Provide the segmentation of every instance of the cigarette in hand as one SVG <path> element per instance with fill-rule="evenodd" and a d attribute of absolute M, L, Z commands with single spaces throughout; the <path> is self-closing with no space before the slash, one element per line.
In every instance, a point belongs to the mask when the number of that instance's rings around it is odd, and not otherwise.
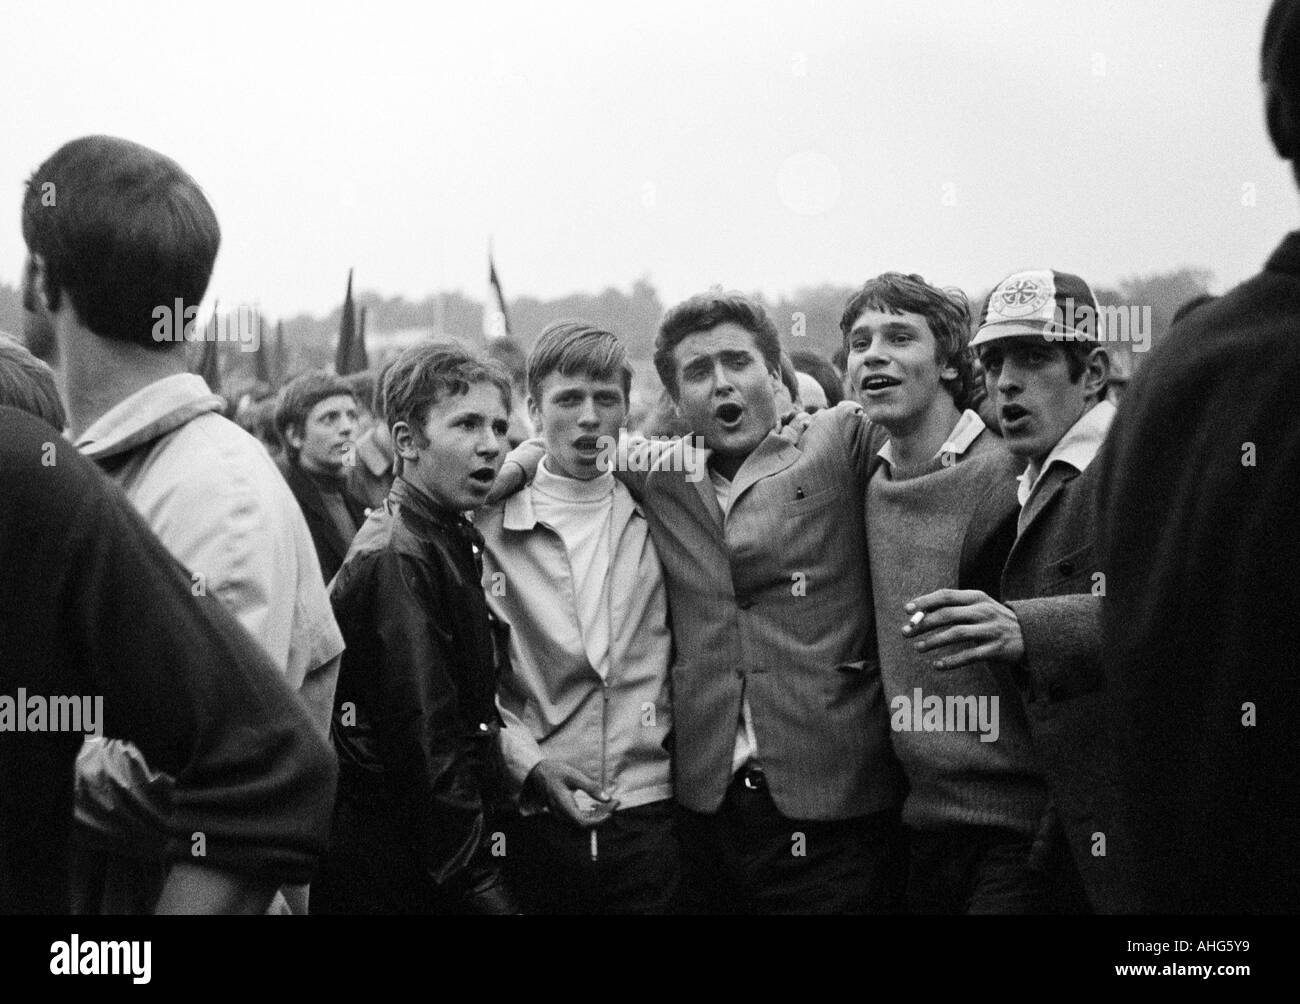
<path fill-rule="evenodd" d="M 925 615 L 925 611 L 916 611 L 911 617 L 908 622 L 909 626 L 914 629 L 920 624 Z"/>

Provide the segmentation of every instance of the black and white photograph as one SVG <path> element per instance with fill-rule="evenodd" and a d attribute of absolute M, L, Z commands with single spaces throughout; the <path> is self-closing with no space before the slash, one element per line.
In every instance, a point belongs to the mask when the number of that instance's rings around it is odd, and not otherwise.
<path fill-rule="evenodd" d="M 822 946 L 852 980 L 856 958 L 923 980 L 966 959 L 1044 983 L 1168 976 L 1218 982 L 1284 972 L 1282 920 L 1300 904 L 1300 0 L 697 0 L 473 4 L 12 0 L 0 16 L 0 446 L 0 968 L 23 979 L 194 990 L 213 977 L 308 989 L 277 965 L 306 954 L 326 989 L 340 960 L 407 945 L 385 972 L 456 986 L 474 966 L 501 988 L 551 981 L 515 954 L 530 942 L 562 979 L 640 957 L 649 977 L 679 979 L 654 946 L 709 944 L 716 977 L 782 963 L 818 982 L 775 944 Z M 173 921 L 171 915 L 297 916 L 300 920 Z"/>

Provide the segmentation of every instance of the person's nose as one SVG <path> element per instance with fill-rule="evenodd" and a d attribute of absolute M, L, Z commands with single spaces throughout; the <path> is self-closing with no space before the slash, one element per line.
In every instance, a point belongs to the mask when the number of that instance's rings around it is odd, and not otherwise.
<path fill-rule="evenodd" d="M 490 426 L 486 425 L 482 427 L 476 448 L 476 453 L 486 459 L 493 459 L 502 451 L 502 438 Z"/>
<path fill-rule="evenodd" d="M 997 376 L 996 385 L 999 394 L 1005 397 L 1019 393 L 1023 386 L 1022 375 L 1014 364 L 1009 361 L 1004 361 Z"/>
<path fill-rule="evenodd" d="M 885 352 L 885 342 L 883 338 L 877 337 L 871 339 L 863 358 L 863 364 L 869 369 L 877 369 L 889 364 L 890 358 Z"/>
<path fill-rule="evenodd" d="M 733 386 L 723 362 L 720 359 L 715 362 L 713 369 L 714 392 L 715 396 L 724 396 L 732 390 Z"/>
<path fill-rule="evenodd" d="M 580 427 L 587 429 L 595 428 L 599 426 L 599 416 L 596 409 L 594 398 L 588 395 L 584 400 L 581 412 L 578 421 Z"/>

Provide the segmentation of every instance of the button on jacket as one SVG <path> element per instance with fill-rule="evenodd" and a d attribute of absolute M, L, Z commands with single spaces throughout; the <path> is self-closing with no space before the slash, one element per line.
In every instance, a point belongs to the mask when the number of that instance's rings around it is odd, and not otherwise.
<path fill-rule="evenodd" d="M 405 899 L 383 904 L 389 912 L 421 911 L 491 871 L 485 816 L 500 792 L 496 705 L 496 647 L 481 580 L 479 533 L 461 516 L 442 509 L 426 495 L 399 477 L 385 505 L 369 515 L 333 583 L 330 597 L 347 645 L 339 678 L 332 733 L 340 764 L 340 799 L 364 810 L 337 814 L 330 856 L 382 845 L 386 859 L 372 861 L 377 881 Z M 339 818 L 350 821 L 340 832 Z"/>
<path fill-rule="evenodd" d="M 537 519 L 533 504 L 535 488 L 531 486 L 479 514 L 475 522 L 485 537 L 484 588 L 494 611 L 510 625 L 510 671 L 502 680 L 498 693 L 506 727 L 501 734 L 505 765 L 513 783 L 518 787 L 542 758 L 556 759 L 584 772 L 628 808 L 672 797 L 670 754 L 663 744 L 670 727 L 669 670 L 672 652 L 663 575 L 645 517 L 624 486 L 615 484 L 612 500 L 610 563 L 606 583 L 610 625 L 609 673 L 604 681 L 587 658 L 577 612 L 576 588 L 565 544 L 557 532 Z"/>

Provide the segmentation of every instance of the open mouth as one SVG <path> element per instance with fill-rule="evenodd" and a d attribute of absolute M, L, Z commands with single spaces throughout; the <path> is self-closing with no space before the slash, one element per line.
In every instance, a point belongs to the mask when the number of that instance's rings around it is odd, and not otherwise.
<path fill-rule="evenodd" d="M 573 444 L 574 449 L 581 453 L 595 453 L 599 446 L 597 437 L 593 436 L 583 436 L 575 440 Z"/>
<path fill-rule="evenodd" d="M 869 375 L 861 383 L 861 390 L 867 393 L 880 392 L 901 384 L 900 380 L 891 376 L 881 375 Z"/>
<path fill-rule="evenodd" d="M 1000 408 L 999 413 L 1003 430 L 1020 428 L 1028 418 L 1031 412 L 1019 404 L 1005 404 Z"/>
<path fill-rule="evenodd" d="M 497 473 L 493 467 L 482 467 L 477 469 L 470 474 L 471 479 L 485 486 L 490 487 L 494 481 Z"/>
<path fill-rule="evenodd" d="M 730 428 L 739 424 L 743 416 L 743 409 L 738 403 L 728 402 L 718 406 L 713 413 L 715 418 L 722 426 Z"/>

